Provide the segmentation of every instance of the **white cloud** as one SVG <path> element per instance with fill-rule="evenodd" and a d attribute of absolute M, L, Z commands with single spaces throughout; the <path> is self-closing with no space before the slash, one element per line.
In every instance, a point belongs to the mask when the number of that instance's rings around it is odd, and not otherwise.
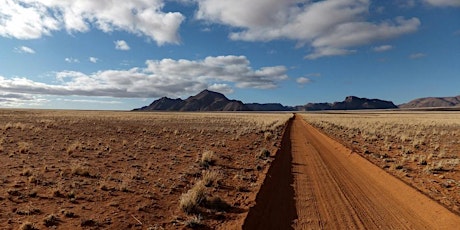
<path fill-rule="evenodd" d="M 208 89 L 212 91 L 219 92 L 223 94 L 230 94 L 234 92 L 234 91 L 231 86 L 230 86 L 227 84 L 213 84 L 209 86 Z"/>
<path fill-rule="evenodd" d="M 153 60 L 147 60 L 145 68 L 133 68 L 125 70 L 104 70 L 89 74 L 73 71 L 64 71 L 56 73 L 56 80 L 54 84 L 49 84 L 18 77 L 12 78 L 7 78 L 0 76 L 0 92 L 52 95 L 100 96 L 115 97 L 139 97 L 143 98 L 167 96 L 174 97 L 196 93 L 207 88 L 226 93 L 234 91 L 230 85 L 240 88 L 250 88 L 269 89 L 277 87 L 278 82 L 287 79 L 287 68 L 283 66 L 264 67 L 257 69 L 252 68 L 248 59 L 244 56 L 219 56 L 215 57 L 207 57 L 202 60 L 175 60 L 171 59 Z"/>
<path fill-rule="evenodd" d="M 378 52 L 383 52 L 388 51 L 394 48 L 392 47 L 394 46 L 388 45 L 382 45 L 380 46 L 375 47 L 374 46 L 373 51 Z"/>
<path fill-rule="evenodd" d="M 387 20 L 377 23 L 365 21 L 368 15 L 370 0 L 339 0 L 317 1 L 303 1 L 253 0 L 249 2 L 245 0 L 224 1 L 218 0 L 198 0 L 199 8 L 196 14 L 197 18 L 205 21 L 227 25 L 236 29 L 229 35 L 231 39 L 249 41 L 268 41 L 282 39 L 288 39 L 297 41 L 301 45 L 309 44 L 314 50 L 305 57 L 311 59 L 327 56 L 346 55 L 356 52 L 349 48 L 401 36 L 416 31 L 420 25 L 419 19 L 415 18 L 406 19 L 399 17 L 392 20 Z"/>
<path fill-rule="evenodd" d="M 89 57 L 89 61 L 93 63 L 96 63 L 100 60 L 98 58 L 94 57 Z"/>
<path fill-rule="evenodd" d="M 69 63 L 79 63 L 79 60 L 78 59 L 69 57 L 70 58 L 65 58 L 64 60 Z"/>
<path fill-rule="evenodd" d="M 13 50 L 16 50 L 14 51 L 18 53 L 22 53 L 35 54 L 36 53 L 35 50 L 32 49 L 32 48 L 24 46 L 20 46 L 22 47 L 17 47 Z"/>
<path fill-rule="evenodd" d="M 122 40 L 118 40 L 114 42 L 115 44 L 115 49 L 120 50 L 126 51 L 131 49 L 130 48 L 128 44 L 127 45 L 126 41 Z"/>
<path fill-rule="evenodd" d="M 180 39 L 178 33 L 179 27 L 185 18 L 180 12 L 163 12 L 162 9 L 164 5 L 163 0 L 131 0 L 127 1 L 109 0 L 75 0 L 71 1 L 53 0 L 0 0 L 0 36 L 22 39 L 35 39 L 51 34 L 56 31 L 65 30 L 70 33 L 77 32 L 86 32 L 93 28 L 108 32 L 119 30 L 148 37 L 153 40 L 159 45 L 167 43 L 179 43 Z"/>
<path fill-rule="evenodd" d="M 408 56 L 410 57 L 408 58 L 413 59 L 418 59 L 423 58 L 427 56 L 425 53 L 414 53 Z"/>
<path fill-rule="evenodd" d="M 41 96 L 35 95 L 26 94 L 6 93 L 0 93 L 0 107 L 6 107 L 15 108 L 24 107 L 39 106 L 44 104 L 47 100 L 40 97 Z"/>
<path fill-rule="evenodd" d="M 460 7 L 460 1 L 458 0 L 423 0 L 427 3 L 434 6 L 441 7 Z"/>
<path fill-rule="evenodd" d="M 310 79 L 306 77 L 300 77 L 296 79 L 296 81 L 297 83 L 302 85 L 307 84 L 311 82 L 311 79 Z"/>

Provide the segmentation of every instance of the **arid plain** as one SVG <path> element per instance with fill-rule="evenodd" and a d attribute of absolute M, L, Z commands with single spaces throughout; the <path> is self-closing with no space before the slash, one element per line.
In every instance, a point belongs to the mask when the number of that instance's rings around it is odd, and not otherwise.
<path fill-rule="evenodd" d="M 305 114 L 304 117 L 306 121 L 343 144 L 353 153 L 359 154 L 376 165 L 444 205 L 458 214 L 460 213 L 460 112 L 431 112 L 373 112 Z"/>
<path fill-rule="evenodd" d="M 252 205 L 272 158 L 280 144 L 283 129 L 291 114 L 238 114 L 216 113 L 141 113 L 119 112 L 0 110 L 0 118 L 0 161 L 2 165 L 0 176 L 0 229 L 40 229 L 55 226 L 61 229 L 179 229 L 189 226 L 214 228 L 220 226 L 240 225 L 248 209 Z"/>
<path fill-rule="evenodd" d="M 460 112 L 375 112 L 299 113 L 295 116 L 291 113 L 173 113 L 30 110 L 0 110 L 0 161 L 2 165 L 0 176 L 0 229 L 185 229 L 189 228 L 210 229 L 310 229 L 347 228 L 366 229 L 382 227 L 402 229 L 446 229 L 459 224 L 460 188 L 459 160 L 460 156 Z"/>

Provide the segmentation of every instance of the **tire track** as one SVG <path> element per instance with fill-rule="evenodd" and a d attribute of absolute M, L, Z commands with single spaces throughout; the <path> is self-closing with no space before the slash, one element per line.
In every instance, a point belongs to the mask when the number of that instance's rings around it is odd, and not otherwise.
<path fill-rule="evenodd" d="M 256 205 L 251 208 L 243 225 L 243 229 L 457 229 L 460 225 L 460 217 L 414 189 L 359 156 L 328 137 L 306 123 L 300 116 L 296 115 L 289 123 L 282 141 L 282 146 L 275 159 L 256 199 Z"/>

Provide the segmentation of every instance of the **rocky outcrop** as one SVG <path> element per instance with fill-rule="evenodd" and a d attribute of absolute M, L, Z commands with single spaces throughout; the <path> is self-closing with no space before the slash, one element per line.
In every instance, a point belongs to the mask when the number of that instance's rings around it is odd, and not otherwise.
<path fill-rule="evenodd" d="M 298 107 L 299 110 L 308 111 L 334 110 L 353 110 L 374 109 L 395 109 L 398 107 L 394 103 L 390 101 L 386 101 L 378 99 L 373 99 L 361 98 L 353 96 L 347 96 L 343 102 L 325 103 L 308 103 L 302 107 Z"/>
<path fill-rule="evenodd" d="M 156 100 L 149 105 L 135 110 L 136 111 L 246 111 L 251 110 L 240 101 L 234 100 L 230 100 L 223 95 L 223 94 L 207 90 L 204 90 L 198 94 L 190 97 L 185 100 L 179 99 L 172 99 L 165 97 Z"/>
<path fill-rule="evenodd" d="M 204 90 L 198 94 L 190 97 L 185 100 L 179 99 L 174 99 L 163 97 L 153 102 L 149 105 L 138 109 L 134 109 L 134 111 L 310 111 L 333 110 L 350 110 L 373 109 L 394 109 L 398 107 L 391 102 L 377 99 L 358 98 L 360 97 L 350 96 L 346 97 L 344 101 L 331 103 L 307 103 L 309 104 L 294 107 L 284 106 L 278 103 L 268 103 L 264 104 L 254 103 L 245 104 L 237 100 L 230 100 L 222 94 L 208 90 Z"/>
<path fill-rule="evenodd" d="M 290 107 L 284 106 L 282 104 L 278 103 L 267 103 L 263 104 L 255 103 L 248 103 L 250 104 L 245 104 L 250 110 L 257 111 L 293 111 L 294 109 Z"/>
<path fill-rule="evenodd" d="M 455 96 L 457 97 L 431 97 L 421 98 L 415 99 L 407 103 L 399 105 L 399 108 L 405 108 L 403 109 L 410 108 L 439 108 L 456 107 L 460 107 L 460 96 Z"/>

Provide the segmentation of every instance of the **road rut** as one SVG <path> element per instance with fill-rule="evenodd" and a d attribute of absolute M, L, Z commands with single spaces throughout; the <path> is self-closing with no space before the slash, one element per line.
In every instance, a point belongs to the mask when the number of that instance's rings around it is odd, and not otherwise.
<path fill-rule="evenodd" d="M 256 205 L 251 208 L 243 224 L 243 229 L 460 229 L 460 217 L 416 190 L 366 160 L 320 132 L 304 121 L 300 116 L 296 115 L 289 123 L 282 143 L 282 147 L 267 174 L 266 178 L 256 199 Z"/>

